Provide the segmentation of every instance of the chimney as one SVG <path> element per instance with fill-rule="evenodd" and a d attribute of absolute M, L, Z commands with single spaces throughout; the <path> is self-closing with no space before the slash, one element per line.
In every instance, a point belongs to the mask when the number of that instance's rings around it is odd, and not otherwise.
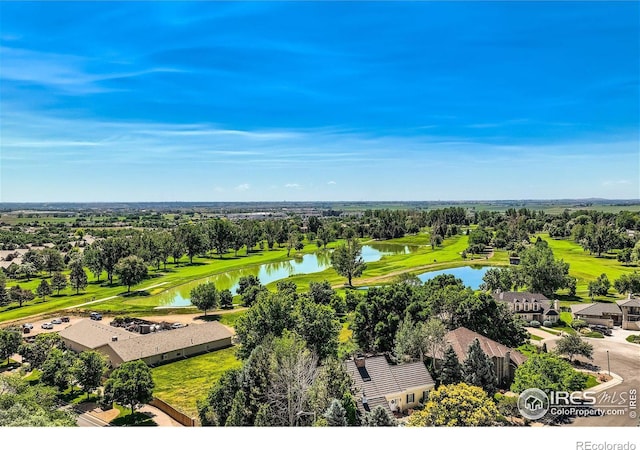
<path fill-rule="evenodd" d="M 556 298 L 553 302 L 553 309 L 557 311 L 559 311 L 558 306 L 558 301 Z"/>
<path fill-rule="evenodd" d="M 360 355 L 357 355 L 355 359 L 355 364 L 357 368 L 364 368 L 365 366 L 365 357 Z"/>
<path fill-rule="evenodd" d="M 628 295 L 627 299 L 629 299 L 629 301 L 632 297 L 631 292 L 629 292 Z"/>

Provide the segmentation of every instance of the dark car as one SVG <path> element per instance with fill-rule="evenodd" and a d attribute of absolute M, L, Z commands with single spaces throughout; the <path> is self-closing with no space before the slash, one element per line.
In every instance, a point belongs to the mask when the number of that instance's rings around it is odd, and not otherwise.
<path fill-rule="evenodd" d="M 31 331 L 32 330 L 28 327 L 23 327 L 22 330 L 24 334 L 29 334 Z"/>
<path fill-rule="evenodd" d="M 609 336 L 613 335 L 612 334 L 612 332 L 608 327 L 601 325 L 595 325 L 591 327 L 593 331 L 595 331 L 599 332 L 604 335 Z"/>
<path fill-rule="evenodd" d="M 64 322 L 70 322 L 70 318 L 65 316 L 66 317 L 61 317 L 61 321 Z"/>
<path fill-rule="evenodd" d="M 92 312 L 91 314 L 90 312 L 90 319 L 93 320 L 98 320 L 96 321 L 102 320 L 102 316 L 101 314 L 96 312 Z"/>

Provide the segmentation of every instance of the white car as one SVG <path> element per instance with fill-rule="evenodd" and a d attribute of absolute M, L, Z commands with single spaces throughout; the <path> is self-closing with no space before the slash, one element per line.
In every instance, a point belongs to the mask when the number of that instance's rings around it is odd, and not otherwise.
<path fill-rule="evenodd" d="M 181 323 L 175 323 L 170 326 L 174 329 L 176 329 L 184 327 L 184 326 L 186 326 Z"/>
<path fill-rule="evenodd" d="M 56 324 L 60 324 L 62 323 L 61 319 L 57 318 L 51 321 L 51 323 L 55 325 Z"/>
<path fill-rule="evenodd" d="M 23 328 L 33 329 L 33 324 L 29 323 L 25 323 L 23 326 Z"/>
<path fill-rule="evenodd" d="M 53 324 L 48 322 L 46 322 L 41 325 L 42 330 L 43 329 L 53 329 Z"/>

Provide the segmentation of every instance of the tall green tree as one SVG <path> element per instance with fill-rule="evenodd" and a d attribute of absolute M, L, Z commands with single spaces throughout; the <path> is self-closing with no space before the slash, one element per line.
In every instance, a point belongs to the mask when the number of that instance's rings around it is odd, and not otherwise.
<path fill-rule="evenodd" d="M 265 291 L 266 289 L 261 283 L 258 277 L 251 275 L 240 277 L 238 282 L 238 286 L 236 292 L 241 298 L 243 305 L 248 307 L 254 304 L 257 298 L 260 293 Z"/>
<path fill-rule="evenodd" d="M 50 276 L 51 276 L 53 272 L 62 271 L 65 267 L 64 263 L 64 259 L 60 251 L 56 249 L 52 248 L 46 248 L 42 250 L 41 255 L 43 263 L 43 267 L 48 271 Z"/>
<path fill-rule="evenodd" d="M 5 360 L 9 363 L 9 358 L 18 351 L 18 349 L 22 340 L 21 334 L 18 330 L 10 329 L 0 329 L 0 361 Z"/>
<path fill-rule="evenodd" d="M 576 371 L 569 363 L 553 353 L 534 353 L 523 363 L 516 370 L 513 382 L 510 389 L 515 393 L 519 393 L 530 388 L 538 388 L 548 393 L 552 391 L 581 391 L 586 387 L 587 375 L 581 372 Z"/>
<path fill-rule="evenodd" d="M 347 278 L 348 284 L 352 288 L 352 278 L 361 276 L 366 267 L 366 263 L 362 257 L 362 247 L 355 238 L 351 238 L 341 245 L 336 248 L 331 255 L 331 262 L 333 267 L 337 273 Z"/>
<path fill-rule="evenodd" d="M 467 353 L 466 359 L 463 363 L 463 379 L 467 384 L 480 387 L 492 395 L 496 391 L 496 376 L 493 363 L 489 357 L 482 350 L 479 340 L 475 339 L 469 347 Z"/>
<path fill-rule="evenodd" d="M 6 289 L 6 277 L 4 273 L 0 270 L 0 306 L 3 306 L 9 303 L 9 300 L 8 293 Z"/>
<path fill-rule="evenodd" d="M 128 293 L 130 291 L 131 286 L 139 283 L 145 279 L 147 275 L 147 266 L 143 259 L 138 256 L 133 255 L 121 259 L 115 267 L 115 272 L 119 277 L 122 283 L 128 287 Z"/>
<path fill-rule="evenodd" d="M 82 256 L 84 265 L 90 270 L 92 274 L 96 277 L 97 281 L 100 281 L 100 277 L 104 269 L 103 264 L 103 258 L 101 254 L 102 250 L 101 246 L 95 243 L 85 248 Z"/>
<path fill-rule="evenodd" d="M 445 351 L 442 366 L 440 372 L 440 384 L 446 385 L 451 384 L 457 384 L 463 380 L 463 370 L 456 353 L 450 344 Z"/>
<path fill-rule="evenodd" d="M 329 407 L 323 415 L 327 422 L 327 425 L 331 427 L 343 427 L 347 426 L 346 411 L 341 402 L 337 399 L 333 399 Z"/>
<path fill-rule="evenodd" d="M 206 317 L 207 310 L 219 308 L 220 302 L 220 295 L 214 283 L 210 282 L 205 282 L 207 283 L 200 284 L 191 290 L 190 295 L 192 305 L 196 306 L 200 310 L 204 311 Z"/>
<path fill-rule="evenodd" d="M 61 272 L 55 272 L 52 277 L 51 280 L 51 284 L 52 288 L 56 290 L 57 295 L 59 295 L 61 290 L 65 289 L 67 287 L 68 283 L 68 279 L 66 275 L 65 275 Z"/>
<path fill-rule="evenodd" d="M 70 269 L 70 273 L 69 278 L 71 286 L 76 290 L 77 295 L 81 289 L 85 289 L 88 284 L 88 278 L 83 266 L 82 258 L 78 257 L 72 260 L 69 264 Z"/>
<path fill-rule="evenodd" d="M 54 386 L 63 391 L 70 387 L 73 383 L 74 379 L 74 373 L 75 353 L 68 351 L 64 351 L 54 347 L 47 356 L 41 368 L 42 374 L 41 378 L 42 382 L 50 386 Z"/>
<path fill-rule="evenodd" d="M 24 362 L 29 363 L 31 369 L 40 369 L 44 363 L 47 357 L 53 349 L 65 350 L 65 345 L 58 333 L 43 333 L 36 336 L 34 342 L 21 344 L 18 349 L 18 353 L 22 356 Z"/>
<path fill-rule="evenodd" d="M 107 276 L 109 281 L 109 285 L 112 285 L 113 280 L 113 276 L 116 270 L 116 266 L 121 259 L 131 254 L 131 249 L 128 242 L 124 239 L 119 237 L 109 237 L 99 242 L 100 242 L 101 251 L 99 252 L 104 270 L 107 272 Z"/>
<path fill-rule="evenodd" d="M 42 298 L 43 301 L 45 301 L 47 295 L 51 295 L 52 293 L 52 289 L 48 282 L 47 281 L 43 279 L 39 285 L 38 286 L 36 292 L 37 296 Z"/>
<path fill-rule="evenodd" d="M 224 309 L 232 309 L 233 307 L 233 295 L 230 290 L 226 289 L 219 291 L 220 307 Z"/>
<path fill-rule="evenodd" d="M 522 252 L 518 270 L 521 274 L 525 284 L 531 292 L 541 293 L 549 297 L 557 290 L 567 286 L 567 281 L 569 268 L 569 264 L 561 260 L 556 260 L 551 249 L 546 241 L 540 239 L 531 247 Z"/>
<path fill-rule="evenodd" d="M 365 414 L 362 425 L 368 427 L 393 427 L 398 426 L 397 420 L 382 406 L 379 405 L 374 407 L 371 411 Z"/>
<path fill-rule="evenodd" d="M 583 356 L 589 359 L 593 359 L 593 345 L 586 341 L 576 334 L 568 334 L 560 338 L 556 343 L 555 352 L 561 355 L 565 355 L 569 357 L 570 363 L 576 355 Z"/>
<path fill-rule="evenodd" d="M 193 264 L 193 257 L 206 250 L 206 241 L 202 231 L 201 227 L 191 223 L 180 224 L 178 231 L 178 237 L 184 245 L 187 255 L 188 255 L 190 264 Z"/>
<path fill-rule="evenodd" d="M 107 370 L 107 363 L 106 358 L 102 354 L 95 351 L 85 351 L 79 354 L 77 363 L 75 367 L 75 378 L 82 388 L 89 398 L 89 393 L 101 385 L 101 381 Z"/>
<path fill-rule="evenodd" d="M 114 402 L 124 405 L 129 405 L 132 416 L 134 412 L 136 405 L 149 402 L 153 397 L 153 390 L 155 386 L 150 369 L 142 360 L 134 360 L 136 361 L 125 362 L 111 373 L 104 386 L 104 395 L 107 402 Z"/>
<path fill-rule="evenodd" d="M 225 426 L 235 426 L 235 427 L 248 425 L 247 417 L 246 398 L 244 391 L 240 390 L 235 394 L 232 403 L 230 412 L 228 417 L 225 423 Z"/>

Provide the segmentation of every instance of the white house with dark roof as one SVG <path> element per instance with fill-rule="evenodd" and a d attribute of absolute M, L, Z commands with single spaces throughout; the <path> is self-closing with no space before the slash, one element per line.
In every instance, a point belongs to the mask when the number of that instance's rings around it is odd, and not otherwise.
<path fill-rule="evenodd" d="M 430 390 L 434 388 L 435 384 L 423 362 L 413 362 L 396 365 L 390 363 L 384 355 L 369 357 L 358 357 L 344 363 L 347 372 L 353 380 L 357 391 L 357 406 L 360 414 L 364 414 L 379 405 L 391 412 L 404 412 L 424 402 Z"/>
<path fill-rule="evenodd" d="M 548 321 L 554 323 L 558 321 L 559 317 L 559 310 L 557 300 L 552 301 L 544 295 L 540 293 L 518 292 L 493 292 L 492 295 L 495 300 L 507 304 L 512 312 L 520 317 L 526 322 L 537 321 L 541 323 Z"/>

